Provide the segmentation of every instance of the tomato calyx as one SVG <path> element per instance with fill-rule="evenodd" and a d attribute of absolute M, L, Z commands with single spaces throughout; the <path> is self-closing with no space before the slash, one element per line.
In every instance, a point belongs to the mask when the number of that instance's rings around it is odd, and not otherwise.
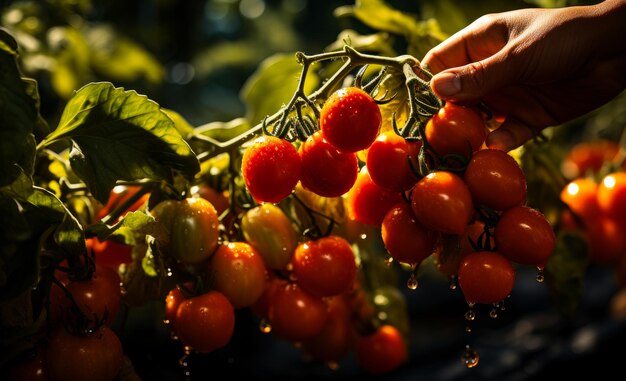
<path fill-rule="evenodd" d="M 310 222 L 308 226 L 302 228 L 302 235 L 306 238 L 312 240 L 318 239 L 324 237 L 329 236 L 337 223 L 333 218 L 318 211 L 310 207 L 310 206 L 294 193 L 292 197 L 304 211 L 308 217 Z M 328 221 L 328 225 L 323 232 L 316 217 L 320 217 L 323 219 Z"/>

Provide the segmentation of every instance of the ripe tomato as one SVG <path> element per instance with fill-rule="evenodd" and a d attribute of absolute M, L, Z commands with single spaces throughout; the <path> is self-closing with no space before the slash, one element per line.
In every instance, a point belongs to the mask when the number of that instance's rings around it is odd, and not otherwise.
<path fill-rule="evenodd" d="M 249 244 L 255 247 L 269 268 L 279 270 L 285 268 L 289 263 L 291 259 L 298 242 L 295 230 L 288 218 L 280 208 L 272 204 L 266 203 L 248 210 L 242 219 L 241 223 L 241 227 L 244 237 Z"/>
<path fill-rule="evenodd" d="M 177 313 L 179 307 L 181 303 L 187 299 L 179 287 L 175 287 L 168 293 L 165 299 L 165 322 L 171 326 L 169 327 L 174 327 Z"/>
<path fill-rule="evenodd" d="M 352 189 L 347 193 L 346 205 L 350 218 L 364 224 L 380 226 L 386 214 L 391 207 L 403 200 L 400 193 L 387 190 L 380 187 L 373 182 L 369 174 L 367 167 L 363 166 Z"/>
<path fill-rule="evenodd" d="M 429 174 L 420 180 L 413 189 L 411 199 L 413 211 L 418 220 L 427 228 L 444 233 L 462 235 L 473 213 L 473 205 L 471 195 L 463 180 L 458 176 L 450 172 L 437 171 Z"/>
<path fill-rule="evenodd" d="M 192 188 L 192 193 L 197 196 L 207 200 L 215 207 L 218 216 L 222 214 L 226 210 L 229 208 L 229 192 L 227 191 L 218 192 L 217 190 L 210 186 L 204 183 L 202 183 L 196 187 Z"/>
<path fill-rule="evenodd" d="M 123 363 L 123 353 L 122 346 L 116 334 L 106 326 L 102 326 L 92 333 L 87 333 L 81 336 L 72 334 L 66 331 L 64 327 L 57 328 L 52 334 L 46 350 L 45 359 L 48 369 L 49 378 L 53 381 L 81 381 L 85 380 L 96 381 L 112 381 L 119 373 Z"/>
<path fill-rule="evenodd" d="M 38 349 L 34 352 L 29 354 L 25 357 L 19 359 L 11 369 L 9 377 L 9 381 L 48 381 L 49 379 L 47 368 L 44 357 L 43 350 Z"/>
<path fill-rule="evenodd" d="M 357 339 L 356 350 L 356 354 L 358 362 L 367 372 L 374 374 L 381 374 L 390 372 L 396 369 L 404 363 L 408 357 L 408 351 L 407 346 L 401 334 L 398 329 L 391 325 L 382 325 L 373 333 L 366 336 L 362 336 Z"/>
<path fill-rule="evenodd" d="M 426 140 L 438 156 L 442 157 L 451 154 L 461 155 L 467 157 L 473 152 L 479 150 L 485 141 L 486 137 L 486 126 L 480 114 L 471 108 L 448 102 L 427 122 L 425 129 L 425 134 Z"/>
<path fill-rule="evenodd" d="M 613 219 L 626 227 L 626 172 L 615 172 L 605 176 L 602 180 L 598 189 L 598 195 L 597 193 L 599 207 L 605 215 Z"/>
<path fill-rule="evenodd" d="M 267 319 L 269 315 L 269 308 L 270 302 L 273 297 L 274 291 L 279 288 L 287 285 L 287 280 L 278 277 L 271 272 L 268 275 L 268 281 L 263 293 L 251 306 L 252 311 L 258 316 L 264 319 Z"/>
<path fill-rule="evenodd" d="M 321 131 L 317 131 L 306 140 L 300 147 L 299 152 L 302 162 L 302 168 L 301 183 L 303 187 L 316 194 L 326 197 L 339 197 L 348 191 L 352 186 L 356 180 L 359 169 L 356 154 L 352 153 L 342 153 L 324 139 Z"/>
<path fill-rule="evenodd" d="M 298 284 L 308 291 L 315 295 L 323 297 L 334 296 L 349 291 L 354 283 L 357 270 L 354 254 L 350 245 L 346 240 L 338 236 L 333 235 L 305 242 L 297 246 L 292 260 L 293 272 L 296 277 Z"/>
<path fill-rule="evenodd" d="M 208 291 L 210 292 L 194 297 L 190 298 L 182 302 L 179 307 L 174 322 L 174 330 L 184 345 L 193 348 L 199 352 L 206 353 L 225 346 L 229 342 L 234 330 L 235 320 L 234 308 L 227 298 L 221 293 L 217 291 Z"/>
<path fill-rule="evenodd" d="M 138 192 L 142 188 L 139 186 L 130 186 L 118 185 L 113 188 L 109 196 L 107 203 L 97 212 L 96 216 L 97 220 L 100 220 L 116 209 Z M 126 209 L 126 212 L 135 211 L 147 203 L 150 195 L 146 193 Z M 122 213 L 120 217 L 121 219 L 125 213 Z"/>
<path fill-rule="evenodd" d="M 98 322 L 102 320 L 106 324 L 110 326 L 114 321 L 120 306 L 121 300 L 121 289 L 120 284 L 121 280 L 118 274 L 113 269 L 106 267 L 102 267 L 95 271 L 90 279 L 70 281 L 66 286 L 67 291 L 71 293 L 76 304 L 85 316 L 85 317 L 93 322 Z M 69 299 L 65 298 L 64 303 L 67 309 L 71 308 L 71 303 Z"/>
<path fill-rule="evenodd" d="M 166 200 L 158 204 L 151 212 L 157 222 L 161 223 L 170 234 L 169 243 L 161 248 L 164 254 L 173 258 L 185 264 L 197 264 L 207 259 L 216 248 L 219 234 L 219 222 L 216 210 L 211 203 L 202 198 L 192 197 L 180 201 L 172 200 Z"/>
<path fill-rule="evenodd" d="M 541 267 L 545 266 L 556 245 L 556 239 L 555 234 L 550 224 L 540 212 L 532 208 L 524 206 L 520 206 L 505 211 L 501 216 L 494 230 L 494 238 L 499 251 L 510 260 L 522 264 L 526 264 Z"/>
<path fill-rule="evenodd" d="M 355 335 L 351 320 L 351 312 L 343 296 L 332 297 L 328 302 L 328 317 L 323 329 L 319 334 L 309 339 L 302 342 L 302 350 L 312 358 L 317 361 L 328 362 L 338 362 L 344 358 L 351 350 L 354 343 Z"/>
<path fill-rule="evenodd" d="M 410 205 L 404 202 L 395 205 L 390 209 L 383 220 L 381 233 L 385 248 L 393 258 L 399 262 L 414 264 L 418 264 L 432 254 L 437 238 L 436 234 L 424 227 L 422 223 L 417 220 Z"/>
<path fill-rule="evenodd" d="M 492 149 L 485 149 L 477 152 L 473 155 L 469 162 L 464 175 L 464 180 L 472 196 L 473 200 L 476 205 L 483 205 L 495 210 L 502 211 L 525 203 L 527 189 L 525 175 L 515 159 L 503 151 Z"/>
<path fill-rule="evenodd" d="M 584 219 L 596 217 L 600 213 L 600 208 L 598 204 L 598 185 L 592 178 L 577 178 L 566 185 L 561 192 L 560 197 L 563 202 L 568 205 L 572 212 Z"/>
<path fill-rule="evenodd" d="M 312 338 L 320 333 L 324 327 L 327 319 L 327 306 L 323 299 L 310 293 L 296 283 L 290 284 L 282 284 L 272 290 L 271 296 L 268 306 L 268 320 L 272 327 L 272 331 L 282 338 L 293 341 L 301 341 Z"/>
<path fill-rule="evenodd" d="M 409 163 L 409 147 L 405 139 L 398 135 L 393 131 L 386 131 L 381 133 L 367 151 L 367 155 L 366 164 L 373 182 L 382 188 L 397 192 L 401 192 L 409 190 L 417 181 Z M 410 150 L 416 150 L 419 152 L 419 147 L 415 147 Z"/>
<path fill-rule="evenodd" d="M 571 148 L 563 160 L 561 169 L 565 177 L 572 179 L 586 175 L 589 172 L 596 173 L 601 169 L 605 162 L 610 162 L 615 158 L 620 148 L 616 142 L 605 140 L 599 140 L 595 141 L 578 143 Z"/>
<path fill-rule="evenodd" d="M 127 245 L 108 239 L 102 242 L 97 237 L 86 239 L 87 249 L 94 253 L 97 267 L 109 267 L 117 270 L 121 264 L 129 263 L 132 262 L 132 246 Z"/>
<path fill-rule="evenodd" d="M 277 203 L 290 194 L 300 179 L 301 173 L 301 160 L 295 147 L 286 140 L 270 136 L 260 136 L 254 140 L 250 146 L 245 150 L 242 160 L 241 172 L 247 189 L 257 202 L 268 202 Z"/>
<path fill-rule="evenodd" d="M 211 260 L 210 267 L 214 282 L 215 289 L 225 295 L 235 308 L 241 308 L 250 306 L 261 296 L 267 283 L 267 272 L 262 258 L 255 248 L 248 244 L 243 242 L 231 242 L 220 245 Z"/>
<path fill-rule="evenodd" d="M 588 244 L 588 254 L 589 258 L 592 263 L 605 264 L 614 263 L 625 256 L 626 250 L 626 226 L 606 216 L 601 215 L 599 216 L 585 219 L 586 232 L 585 234 Z"/>
<path fill-rule="evenodd" d="M 467 302 L 486 304 L 490 304 L 499 302 L 505 299 L 511 292 L 513 288 L 515 279 L 515 271 L 510 262 L 507 258 L 497 252 L 481 251 L 466 256 L 459 267 L 458 276 L 459 285 Z"/>
<path fill-rule="evenodd" d="M 347 87 L 335 91 L 324 104 L 320 113 L 320 126 L 326 140 L 341 152 L 352 153 L 368 148 L 374 141 L 379 132 L 382 119 L 380 110 L 374 99 L 364 91 L 355 87 Z"/>

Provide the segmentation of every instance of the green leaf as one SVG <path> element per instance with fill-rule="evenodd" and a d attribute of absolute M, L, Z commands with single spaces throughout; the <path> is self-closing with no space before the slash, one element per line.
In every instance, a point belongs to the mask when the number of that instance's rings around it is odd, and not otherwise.
<path fill-rule="evenodd" d="M 19 175 L 12 184 L 0 188 L 0 193 L 10 198 L 21 200 L 25 200 L 32 194 L 33 190 L 33 185 L 32 178 L 25 174 L 23 170 L 21 170 Z"/>
<path fill-rule="evenodd" d="M 179 170 L 190 180 L 199 170 L 199 163 L 193 151 L 177 131 L 172 120 L 160 109 L 158 104 L 135 92 L 113 87 L 110 83 L 101 82 L 89 84 L 80 89 L 67 104 L 56 129 L 39 146 L 44 146 L 56 141 L 67 139 L 71 140 L 70 162 L 73 170 L 86 184 L 96 199 L 103 203 L 108 199 L 110 191 L 118 180 L 130 181 L 147 178 L 155 180 L 172 181 L 172 170 Z"/>
<path fill-rule="evenodd" d="M 162 108 L 162 111 L 174 122 L 174 126 L 178 132 L 183 138 L 187 140 L 194 132 L 194 127 L 181 115 L 177 112 L 169 109 Z"/>
<path fill-rule="evenodd" d="M 34 103 L 37 111 L 37 120 L 33 132 L 35 135 L 36 141 L 40 141 L 44 139 L 46 135 L 48 135 L 50 131 L 46 120 L 41 116 L 40 111 L 40 97 L 38 89 L 38 85 L 36 80 L 28 78 L 22 78 L 26 93 L 30 96 Z"/>
<path fill-rule="evenodd" d="M 246 105 L 247 110 L 246 117 L 252 125 L 259 123 L 267 116 L 276 113 L 283 105 L 289 101 L 295 92 L 302 69 L 301 65 L 296 60 L 293 54 L 276 54 L 264 60 L 257 70 L 247 81 L 244 85 L 241 91 L 240 96 Z M 309 70 L 304 88 L 306 95 L 311 92 L 319 85 L 319 77 Z"/>
<path fill-rule="evenodd" d="M 169 240 L 169 235 L 163 226 L 155 221 L 154 217 L 142 211 L 134 211 L 126 214 L 121 221 L 111 227 L 102 223 L 95 225 L 89 227 L 90 232 L 95 233 L 100 241 L 111 238 L 121 243 L 129 245 L 134 245 L 145 242 L 145 236 L 150 235 L 156 238 L 161 242 Z"/>
<path fill-rule="evenodd" d="M 382 32 L 368 35 L 362 35 L 353 30 L 343 30 L 338 36 L 336 40 L 326 47 L 325 51 L 338 51 L 343 50 L 345 45 L 348 45 L 356 49 L 357 51 L 366 52 L 378 53 L 385 56 L 396 56 L 397 54 L 393 48 L 393 39 L 389 33 Z"/>
<path fill-rule="evenodd" d="M 214 139 L 220 142 L 225 142 L 242 134 L 248 130 L 251 126 L 247 118 L 237 118 L 227 122 L 216 121 L 205 124 L 196 128 L 195 132 Z"/>
<path fill-rule="evenodd" d="M 578 234 L 560 232 L 557 236 L 557 245 L 545 268 L 545 278 L 558 308 L 565 316 L 573 316 L 579 307 L 582 296 L 584 278 L 587 267 L 588 261 L 586 253 L 586 244 L 583 238 Z"/>
<path fill-rule="evenodd" d="M 18 47 L 16 41 L 5 31 L 0 28 L 0 186 L 12 184 L 21 174 L 20 167 L 28 171 L 32 168 L 35 152 L 33 144 L 32 133 L 37 123 L 39 116 L 35 103 L 29 94 L 30 88 L 22 79 L 16 63 Z"/>
<path fill-rule="evenodd" d="M 57 245 L 63 248 L 65 253 L 74 253 L 78 255 L 82 253 L 86 252 L 85 237 L 81 226 L 77 219 L 68 211 L 63 217 L 62 222 L 57 227 L 54 233 L 54 239 Z"/>

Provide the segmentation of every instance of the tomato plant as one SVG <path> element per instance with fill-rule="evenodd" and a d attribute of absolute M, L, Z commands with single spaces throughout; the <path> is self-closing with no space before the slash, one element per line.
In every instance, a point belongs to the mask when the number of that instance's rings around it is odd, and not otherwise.
<path fill-rule="evenodd" d="M 233 306 L 223 294 L 217 291 L 210 291 L 204 294 L 187 299 L 179 305 L 174 322 L 173 328 L 177 335 L 184 345 L 192 348 L 199 352 L 210 352 L 216 349 L 226 346 L 230 340 L 234 330 L 235 322 L 235 315 Z"/>
<path fill-rule="evenodd" d="M 470 192 L 462 179 L 451 172 L 437 171 L 429 174 L 418 182 L 411 193 L 411 205 L 417 219 L 425 226 L 430 229 L 444 233 L 462 235 L 473 213 L 473 204 Z"/>
<path fill-rule="evenodd" d="M 304 242 L 296 248 L 292 261 L 294 274 L 299 285 L 313 294 L 322 297 L 334 296 L 349 291 L 353 285 L 357 271 L 354 254 L 350 245 L 343 237 L 330 236 Z"/>
<path fill-rule="evenodd" d="M 66 286 L 74 301 L 83 315 L 93 323 L 103 322 L 110 326 L 114 321 L 120 306 L 121 300 L 120 277 L 115 271 L 107 267 L 103 267 L 96 270 L 90 278 L 74 280 L 70 281 Z M 65 308 L 69 310 L 72 306 L 71 301 L 64 295 L 59 295 Z M 70 313 L 68 318 L 73 319 L 78 318 Z"/>
<path fill-rule="evenodd" d="M 464 180 L 469 190 L 476 205 L 483 205 L 498 211 L 502 211 L 516 206 L 523 205 L 526 201 L 526 180 L 523 171 L 514 159 L 504 151 L 492 149 L 485 149 L 476 152 L 469 161 L 464 176 Z"/>
<path fill-rule="evenodd" d="M 265 265 L 261 256 L 251 245 L 243 242 L 231 242 L 221 244 L 211 259 L 210 266 L 210 270 L 213 275 L 214 285 L 215 289 L 219 291 L 225 295 L 235 308 L 241 308 L 251 306 L 262 294 L 267 282 L 267 274 Z"/>
<path fill-rule="evenodd" d="M 45 359 L 50 380 L 76 381 L 81 380 L 111 381 L 117 376 L 121 369 L 123 360 L 122 346 L 118 337 L 108 326 L 102 326 L 93 332 L 81 334 L 74 334 L 69 332 L 63 327 L 57 328 L 53 333 L 46 349 Z"/>
<path fill-rule="evenodd" d="M 458 273 L 458 281 L 461 289 L 466 300 L 470 303 L 492 304 L 497 303 L 505 299 L 511 292 L 513 288 L 515 280 L 515 271 L 508 259 L 497 252 L 481 251 L 467 255 L 461 263 Z"/>
<path fill-rule="evenodd" d="M 301 177 L 301 160 L 295 147 L 285 140 L 270 136 L 261 136 L 253 141 L 251 145 L 247 147 L 244 153 L 241 166 L 241 172 L 247 188 L 257 202 L 268 202 L 277 203 L 286 197 L 291 193 Z"/>
<path fill-rule="evenodd" d="M 166 200 L 160 203 L 150 211 L 157 222 L 161 223 L 170 234 L 168 242 L 162 248 L 164 253 L 174 259 L 185 263 L 196 264 L 207 260 L 217 246 L 219 231 L 219 223 L 217 213 L 212 204 L 203 198 L 193 197 L 179 201 L 173 200 Z"/>
<path fill-rule="evenodd" d="M 355 87 L 347 87 L 335 91 L 326 101 L 320 112 L 320 127 L 326 140 L 341 152 L 351 153 L 368 148 L 375 140 L 379 132 L 382 118 L 380 110 L 374 99 L 363 90 Z"/>
<path fill-rule="evenodd" d="M 361 169 L 354 185 L 348 193 L 346 202 L 349 214 L 351 218 L 362 223 L 378 226 L 381 225 L 386 214 L 392 206 L 402 201 L 402 197 L 399 193 L 390 191 L 382 188 L 374 183 L 370 177 L 368 169 L 365 165 Z"/>
<path fill-rule="evenodd" d="M 353 185 L 356 179 L 359 170 L 356 155 L 353 153 L 343 153 L 325 140 L 321 132 L 319 131 L 312 135 L 300 146 L 299 151 L 302 162 L 302 167 L 301 184 L 307 189 L 321 196 L 328 197 L 339 197 L 348 191 Z"/>

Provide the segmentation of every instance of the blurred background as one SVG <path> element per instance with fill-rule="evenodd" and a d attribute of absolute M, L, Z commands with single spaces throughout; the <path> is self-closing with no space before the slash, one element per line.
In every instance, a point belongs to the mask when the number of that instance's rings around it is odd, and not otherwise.
<path fill-rule="evenodd" d="M 379 32 L 357 17 L 335 17 L 335 8 L 354 5 L 355 1 L 325 0 L 53 0 L 15 1 L 1 0 L 1 25 L 12 33 L 20 45 L 21 64 L 25 74 L 38 79 L 43 115 L 52 126 L 75 89 L 89 82 L 103 80 L 147 95 L 164 107 L 179 112 L 193 127 L 216 121 L 228 121 L 246 114 L 247 108 L 239 93 L 265 59 L 277 53 L 304 52 L 310 54 L 322 52 L 340 38 L 343 30 L 353 30 L 363 35 Z M 469 322 L 463 317 L 468 308 L 458 290 L 450 290 L 447 280 L 425 267 L 417 291 L 406 288 L 407 272 L 398 272 L 386 297 L 394 300 L 392 307 L 409 314 L 410 361 L 398 371 L 379 379 L 473 380 L 478 379 L 522 380 L 539 378 L 579 376 L 591 368 L 607 373 L 620 370 L 626 339 L 626 325 L 611 313 L 619 289 L 611 267 L 591 266 L 585 271 L 581 306 L 574 315 L 567 317 L 560 313 L 546 285 L 535 281 L 536 269 L 520 269 L 513 294 L 495 319 L 490 316 L 490 308 L 475 308 L 478 318 L 471 323 L 472 333 L 465 333 Z M 189 362 L 193 380 L 224 374 L 269 379 L 373 379 L 359 368 L 351 355 L 335 370 L 305 360 L 294 345 L 258 331 L 259 320 L 246 310 L 238 312 L 236 332 L 230 345 L 209 355 L 193 355 Z M 163 305 L 155 302 L 130 310 L 121 337 L 126 352 L 142 380 L 184 380 L 178 361 L 183 355 L 180 343 L 170 340 L 168 330 L 163 324 Z M 532 6 L 558 6 L 586 3 L 578 1 L 516 1 L 390 0 L 386 3 L 418 20 L 437 20 L 424 29 L 424 40 L 433 44 L 458 30 L 482 14 Z M 626 115 L 623 96 L 619 102 L 574 123 L 580 126 L 567 138 L 570 145 L 602 130 L 610 137 L 623 130 Z M 460 358 L 467 343 L 480 355 L 480 365 L 470 370 L 463 365 Z M 399 37 L 390 44 L 396 54 L 405 54 L 406 43 Z M 294 82 L 295 78 L 287 76 L 274 80 Z"/>

